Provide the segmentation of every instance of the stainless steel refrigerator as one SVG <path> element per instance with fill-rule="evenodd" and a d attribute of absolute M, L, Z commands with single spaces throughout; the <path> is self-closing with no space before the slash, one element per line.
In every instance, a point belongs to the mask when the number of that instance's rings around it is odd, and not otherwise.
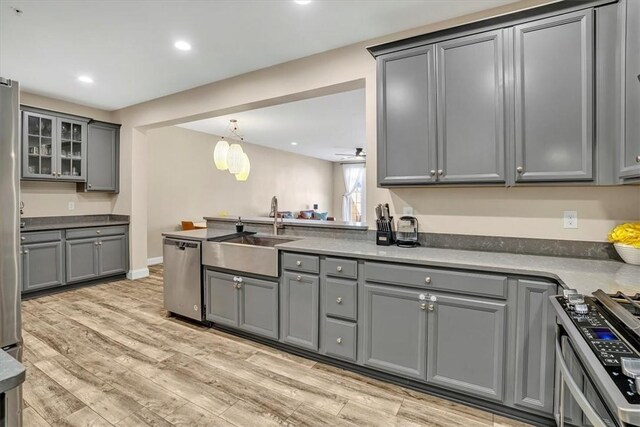
<path fill-rule="evenodd" d="M 20 290 L 20 276 L 21 270 L 19 252 L 19 200 L 20 188 L 19 183 L 20 161 L 19 138 L 19 87 L 18 82 L 6 79 L 0 77 L 0 350 L 8 353 L 21 362 L 22 355 L 21 323 L 20 306 L 21 299 Z M 0 403 L 4 412 L 6 426 L 21 426 L 21 387 L 3 393 Z"/>

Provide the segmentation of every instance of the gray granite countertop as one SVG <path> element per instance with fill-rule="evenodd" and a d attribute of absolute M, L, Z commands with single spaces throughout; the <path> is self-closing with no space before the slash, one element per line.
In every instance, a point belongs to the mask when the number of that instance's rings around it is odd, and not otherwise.
<path fill-rule="evenodd" d="M 16 387 L 25 381 L 25 367 L 4 351 L 0 351 L 0 393 L 3 393 Z"/>
<path fill-rule="evenodd" d="M 21 219 L 25 222 L 25 227 L 21 227 L 21 232 L 43 231 L 67 229 L 91 227 L 101 227 L 108 226 L 129 225 L 129 220 L 128 216 L 120 215 L 114 215 L 106 214 L 104 215 L 63 216 L 49 217 L 26 217 Z"/>
<path fill-rule="evenodd" d="M 220 229 L 209 228 L 205 229 L 200 229 L 185 231 L 170 231 L 162 233 L 163 236 L 167 237 L 187 240 L 204 241 L 209 239 L 226 235 L 233 234 L 235 231 Z"/>
<path fill-rule="evenodd" d="M 282 220 L 284 225 L 288 226 L 301 227 L 327 228 L 353 230 L 360 230 L 365 231 L 369 229 L 366 223 L 356 222 L 334 221 L 295 219 L 286 218 Z M 269 217 L 241 217 L 243 222 L 246 224 L 273 224 L 274 219 Z M 208 221 L 237 222 L 239 216 L 218 217 L 204 217 L 204 219 Z"/>
<path fill-rule="evenodd" d="M 469 269 L 548 278 L 557 281 L 566 288 L 574 288 L 587 296 L 599 288 L 609 293 L 619 291 L 632 294 L 640 291 L 640 266 L 634 266 L 615 261 L 608 261 L 489 252 L 428 248 L 406 248 L 378 246 L 372 241 L 361 241 L 320 238 L 305 238 L 277 245 L 279 250 L 340 256 L 372 260 L 396 262 L 462 269 Z"/>

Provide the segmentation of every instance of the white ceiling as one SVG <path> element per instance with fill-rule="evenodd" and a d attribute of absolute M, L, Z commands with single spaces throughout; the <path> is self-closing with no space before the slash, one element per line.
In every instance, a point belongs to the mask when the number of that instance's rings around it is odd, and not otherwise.
<path fill-rule="evenodd" d="M 117 0 L 110 1 L 84 0 L 0 0 L 0 76 L 19 80 L 26 91 L 110 110 L 120 108 L 287 61 L 376 37 L 512 2 L 507 0 L 314 0 L 309 5 L 299 5 L 291 0 Z M 179 39 L 189 41 L 194 48 L 189 52 L 178 51 L 172 45 Z M 76 81 L 80 74 L 90 75 L 96 83 L 84 84 Z M 11 7 L 20 9 L 24 12 L 18 17 Z"/>
<path fill-rule="evenodd" d="M 228 130 L 230 118 L 238 120 L 239 131 L 246 142 L 326 160 L 333 161 L 345 160 L 345 156 L 336 155 L 336 153 L 355 153 L 356 147 L 365 147 L 365 89 L 363 89 L 309 99 L 192 122 L 178 126 L 219 136 L 231 136 Z M 290 142 L 298 142 L 295 146 Z"/>

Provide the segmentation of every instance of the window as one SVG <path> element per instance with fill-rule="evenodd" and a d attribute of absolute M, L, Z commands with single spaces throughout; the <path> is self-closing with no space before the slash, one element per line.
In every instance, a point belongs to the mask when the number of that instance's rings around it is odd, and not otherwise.
<path fill-rule="evenodd" d="M 365 220 L 364 209 L 365 205 L 364 201 L 365 193 L 365 165 L 362 163 L 353 163 L 351 164 L 343 164 L 343 174 L 345 189 L 343 196 L 342 221 L 348 221 L 361 222 Z"/>

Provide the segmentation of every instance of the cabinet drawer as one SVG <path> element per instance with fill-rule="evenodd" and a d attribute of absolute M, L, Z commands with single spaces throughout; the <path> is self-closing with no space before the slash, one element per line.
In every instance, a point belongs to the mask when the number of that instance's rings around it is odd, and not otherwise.
<path fill-rule="evenodd" d="M 357 320 L 357 283 L 349 281 L 342 281 L 335 279 L 328 278 L 325 282 L 324 293 L 324 304 L 327 315 L 353 320 Z"/>
<path fill-rule="evenodd" d="M 66 239 L 75 239 L 97 237 L 103 236 L 118 235 L 125 234 L 127 230 L 127 226 L 114 226 L 110 227 L 95 227 L 89 228 L 71 229 L 66 231 Z"/>
<path fill-rule="evenodd" d="M 357 279 L 357 261 L 353 260 L 349 260 L 337 258 L 326 258 L 326 274 L 330 276 L 349 278 L 353 279 Z"/>
<path fill-rule="evenodd" d="M 61 230 L 56 230 L 52 231 L 32 232 L 22 232 L 20 238 L 21 244 L 40 243 L 58 241 L 62 240 L 62 234 Z"/>
<path fill-rule="evenodd" d="M 319 257 L 317 256 L 304 255 L 289 253 L 284 253 L 283 258 L 283 267 L 288 270 L 305 272 L 309 273 L 318 274 L 319 272 Z"/>
<path fill-rule="evenodd" d="M 507 298 L 507 277 L 503 276 L 429 268 L 390 264 L 367 262 L 365 266 L 365 279 L 370 282 L 404 285 L 471 295 L 487 296 L 498 298 Z"/>
<path fill-rule="evenodd" d="M 357 327 L 355 323 L 334 319 L 326 318 L 324 331 L 325 345 L 325 351 L 327 355 L 333 356 L 353 361 L 356 361 Z"/>

